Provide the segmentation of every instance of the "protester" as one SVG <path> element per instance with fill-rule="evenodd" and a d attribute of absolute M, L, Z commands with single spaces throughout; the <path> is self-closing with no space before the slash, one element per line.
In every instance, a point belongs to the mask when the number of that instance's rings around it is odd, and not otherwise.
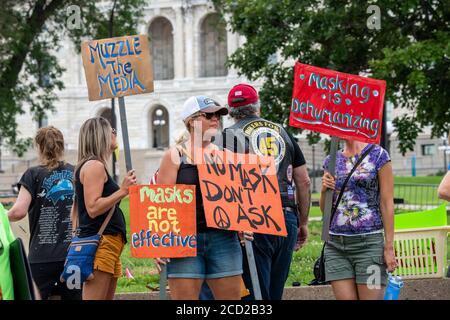
<path fill-rule="evenodd" d="M 111 208 L 115 207 L 112 217 L 103 233 L 94 261 L 94 278 L 84 283 L 83 290 L 83 300 L 113 300 L 118 279 L 122 274 L 120 256 L 126 242 L 126 226 L 124 216 L 119 206 L 121 200 L 128 195 L 128 188 L 136 183 L 136 177 L 133 170 L 129 171 L 120 187 L 114 182 L 107 169 L 107 164 L 113 152 L 117 147 L 116 134 L 106 119 L 99 117 L 87 119 L 80 129 L 78 149 L 78 161 L 75 171 L 75 182 L 76 198 L 78 209 L 79 237 L 88 237 L 97 234 Z"/>
<path fill-rule="evenodd" d="M 236 124 L 224 130 L 223 137 L 223 143 L 226 148 L 234 152 L 243 153 L 252 153 L 267 156 L 274 156 L 281 196 L 285 221 L 288 234 L 287 237 L 259 234 L 254 235 L 253 250 L 260 283 L 262 298 L 266 300 L 280 300 L 283 294 L 284 286 L 287 279 L 294 250 L 297 241 L 297 250 L 305 243 L 308 231 L 307 227 L 310 201 L 310 181 L 307 171 L 305 159 L 296 141 L 282 126 L 259 117 L 260 109 L 259 97 L 256 89 L 245 83 L 233 86 L 228 95 L 228 103 L 230 111 L 230 116 L 234 118 Z M 249 270 L 245 266 L 244 271 L 244 280 L 247 288 L 251 288 L 251 294 L 247 299 L 254 299 L 253 290 Z"/>
<path fill-rule="evenodd" d="M 201 287 L 205 279 L 216 300 L 240 300 L 240 286 L 242 270 L 242 255 L 237 232 L 217 229 L 207 227 L 197 167 L 198 160 L 202 158 L 203 152 L 217 150 L 217 146 L 211 144 L 211 139 L 218 131 L 220 118 L 228 113 L 227 109 L 206 96 L 195 96 L 188 99 L 183 105 L 182 118 L 187 129 L 186 133 L 163 155 L 158 175 L 158 184 L 184 184 L 196 186 L 197 256 L 193 257 L 165 259 L 156 259 L 157 267 L 161 272 L 161 264 L 167 264 L 167 274 L 172 299 L 177 300 L 181 299 L 198 300 Z"/>
<path fill-rule="evenodd" d="M 15 238 L 11 229 L 7 213 L 2 204 L 0 202 L 0 300 L 14 300 L 14 290 L 13 277 L 10 264 L 10 246 Z"/>
<path fill-rule="evenodd" d="M 29 261 L 33 278 L 40 291 L 41 298 L 45 300 L 58 295 L 64 300 L 81 300 L 81 291 L 76 289 L 70 289 L 59 281 L 59 277 L 62 271 L 71 237 L 70 211 L 72 206 L 74 190 L 73 185 L 73 165 L 63 161 L 64 147 L 64 140 L 62 132 L 53 126 L 38 129 L 34 141 L 41 165 L 27 169 L 18 183 L 20 190 L 16 202 L 8 213 L 9 221 L 18 221 L 22 219 L 28 214 L 30 230 Z"/>
<path fill-rule="evenodd" d="M 389 272 L 393 272 L 396 267 L 395 253 L 393 245 L 394 236 L 393 174 L 389 154 L 382 147 L 346 139 L 343 151 L 337 151 L 335 179 L 328 171 L 330 155 L 324 160 L 324 172 L 320 203 L 320 207 L 323 213 L 325 204 L 325 193 L 328 188 L 334 190 L 333 197 L 333 204 L 335 205 L 340 192 L 344 192 L 330 224 L 330 238 L 324 249 L 326 282 L 330 280 L 335 297 L 339 300 L 351 300 L 382 299 L 387 280 L 386 267 Z M 366 153 L 366 156 L 349 179 L 345 189 L 341 190 L 343 184 L 358 159 Z"/>
<path fill-rule="evenodd" d="M 441 199 L 448 201 L 450 201 L 450 172 L 449 170 L 441 182 L 438 188 L 438 197 Z M 449 141 L 449 146 L 450 144 L 450 131 L 449 133 L 448 139 Z"/>
<path fill-rule="evenodd" d="M 438 188 L 438 197 L 441 199 L 448 201 L 450 201 L 450 171 L 448 171 L 446 175 L 445 175 Z"/>

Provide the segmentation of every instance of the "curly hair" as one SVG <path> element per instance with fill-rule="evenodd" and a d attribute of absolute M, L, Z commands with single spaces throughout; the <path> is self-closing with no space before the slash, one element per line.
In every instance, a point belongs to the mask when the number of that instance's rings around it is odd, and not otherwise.
<path fill-rule="evenodd" d="M 238 107 L 230 108 L 229 115 L 233 118 L 238 120 L 254 115 L 258 113 L 260 108 L 260 104 L 259 101 L 254 103 Z"/>

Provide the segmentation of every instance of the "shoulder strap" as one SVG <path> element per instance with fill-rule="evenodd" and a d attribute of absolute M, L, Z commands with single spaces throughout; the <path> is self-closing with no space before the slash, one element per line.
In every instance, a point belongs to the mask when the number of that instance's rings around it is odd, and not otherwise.
<path fill-rule="evenodd" d="M 183 144 L 177 146 L 177 148 L 182 155 L 184 154 L 188 159 L 191 163 L 192 164 L 193 164 L 193 160 L 192 158 L 185 147 L 185 146 L 184 142 Z"/>
<path fill-rule="evenodd" d="M 78 208 L 76 196 L 75 195 L 74 200 L 71 211 L 72 225 L 72 232 L 75 233 L 78 228 Z M 114 204 L 112 208 L 110 210 L 100 229 L 99 230 L 98 235 L 102 235 L 107 225 L 111 219 L 113 214 L 115 210 L 116 204 Z"/>
<path fill-rule="evenodd" d="M 106 218 L 103 223 L 98 233 L 98 235 L 102 235 L 107 225 L 111 219 L 114 212 L 114 210 L 115 212 L 116 202 L 110 210 L 107 217 Z"/>
<path fill-rule="evenodd" d="M 374 147 L 374 145 L 371 145 L 361 156 L 355 164 L 350 172 L 347 176 L 342 186 L 338 197 L 335 205 L 333 208 L 331 216 L 330 221 L 332 220 L 335 213 L 342 198 L 344 191 L 349 180 L 352 175 L 356 170 L 357 168 Z"/>
<path fill-rule="evenodd" d="M 74 234 L 75 236 L 76 230 L 77 230 L 79 225 L 78 222 L 78 209 L 76 193 L 75 195 L 74 193 L 73 202 L 70 215 L 72 222 L 72 234 Z"/>

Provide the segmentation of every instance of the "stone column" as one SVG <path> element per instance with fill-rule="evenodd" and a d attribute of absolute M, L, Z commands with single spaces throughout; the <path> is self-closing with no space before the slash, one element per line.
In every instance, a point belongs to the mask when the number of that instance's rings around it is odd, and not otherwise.
<path fill-rule="evenodd" d="M 227 29 L 227 52 L 229 58 L 239 47 L 239 35 L 228 30 L 232 28 L 227 25 L 226 27 Z M 238 74 L 236 69 L 234 68 L 229 68 L 228 71 L 228 76 L 231 77 L 235 78 Z M 225 17 L 225 21 L 229 21 L 229 17 Z"/>
<path fill-rule="evenodd" d="M 185 53 L 184 42 L 184 30 L 183 25 L 184 23 L 183 18 L 183 14 L 180 6 L 174 8 L 175 14 L 174 39 L 174 69 L 174 78 L 176 79 L 185 78 L 185 58 L 184 51 Z"/>
<path fill-rule="evenodd" d="M 184 63 L 185 61 L 185 77 L 189 78 L 193 78 L 197 76 L 195 73 L 195 66 L 196 64 L 194 52 L 196 48 L 195 47 L 194 34 L 195 30 L 194 25 L 194 21 L 193 8 L 188 8 L 184 13 L 184 34 L 185 54 L 186 52 Z"/>

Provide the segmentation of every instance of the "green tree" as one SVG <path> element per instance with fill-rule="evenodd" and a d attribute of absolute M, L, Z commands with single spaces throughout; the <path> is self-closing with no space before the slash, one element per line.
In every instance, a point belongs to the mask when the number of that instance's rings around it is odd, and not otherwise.
<path fill-rule="evenodd" d="M 142 15 L 143 0 L 126 0 L 103 2 L 92 0 L 31 0 L 25 1 L 3 0 L 0 10 L 0 142 L 9 146 L 20 155 L 25 151 L 30 144 L 30 139 L 19 138 L 16 116 L 25 112 L 24 105 L 28 105 L 35 121 L 43 118 L 46 112 L 54 111 L 53 103 L 57 100 L 56 90 L 63 90 L 64 85 L 60 78 L 64 70 L 58 63 L 55 53 L 64 43 L 64 38 L 69 38 L 75 43 L 78 50 L 83 39 L 95 39 L 109 37 L 110 19 L 114 18 L 114 36 L 135 34 L 137 23 Z M 80 22 L 73 20 L 78 18 L 76 12 L 69 8 L 79 9 Z"/>
<path fill-rule="evenodd" d="M 263 79 L 264 83 L 260 92 L 264 117 L 279 121 L 280 117 L 287 126 L 293 83 L 293 73 L 292 62 L 295 61 L 354 74 L 362 74 L 387 81 L 386 99 L 392 101 L 395 107 L 407 108 L 408 113 L 393 120 L 401 140 L 399 147 L 402 154 L 413 148 L 415 139 L 425 126 L 431 125 L 433 136 L 441 136 L 450 129 L 450 6 L 448 1 L 394 0 L 363 1 L 325 0 L 214 0 L 215 4 L 233 31 L 245 36 L 246 42 L 229 59 L 228 64 L 234 66 L 250 80 Z M 378 5 L 381 15 L 379 30 L 368 27 L 368 20 L 373 12 L 367 13 L 369 5 Z"/>

